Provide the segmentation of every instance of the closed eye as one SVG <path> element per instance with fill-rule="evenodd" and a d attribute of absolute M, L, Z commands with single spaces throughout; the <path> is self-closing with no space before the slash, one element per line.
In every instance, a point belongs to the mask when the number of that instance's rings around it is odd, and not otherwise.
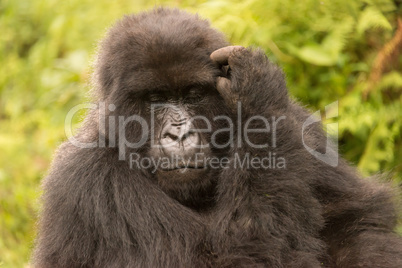
<path fill-rule="evenodd" d="M 187 102 L 192 103 L 201 101 L 203 99 L 204 95 L 199 89 L 195 89 L 193 88 L 188 91 L 184 98 L 185 102 Z"/>
<path fill-rule="evenodd" d="M 167 98 L 164 92 L 152 92 L 148 94 L 148 100 L 151 102 L 166 102 L 167 100 Z"/>

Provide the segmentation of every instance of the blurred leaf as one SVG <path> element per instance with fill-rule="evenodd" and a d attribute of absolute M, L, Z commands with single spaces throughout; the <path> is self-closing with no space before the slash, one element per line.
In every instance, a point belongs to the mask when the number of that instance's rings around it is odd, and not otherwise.
<path fill-rule="evenodd" d="M 386 18 L 381 12 L 381 11 L 377 9 L 374 7 L 368 7 L 364 9 L 364 10 L 360 15 L 357 26 L 357 33 L 361 35 L 362 34 L 367 30 L 375 28 L 378 28 L 386 30 L 391 30 L 392 28 L 391 24 L 389 22 Z"/>

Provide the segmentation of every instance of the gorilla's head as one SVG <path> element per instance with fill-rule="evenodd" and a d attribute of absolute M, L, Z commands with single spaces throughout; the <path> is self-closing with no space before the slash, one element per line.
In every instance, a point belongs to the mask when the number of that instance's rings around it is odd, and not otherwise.
<path fill-rule="evenodd" d="M 190 202 L 200 195 L 205 197 L 212 193 L 219 168 L 211 168 L 207 163 L 210 159 L 223 157 L 229 148 L 228 133 L 216 130 L 229 127 L 229 120 L 224 117 L 230 114 L 215 86 L 216 79 L 222 72 L 218 65 L 210 60 L 210 54 L 217 49 L 227 45 L 223 35 L 211 28 L 208 22 L 188 13 L 175 9 L 166 9 L 160 8 L 147 13 L 126 17 L 111 28 L 106 38 L 101 44 L 94 78 L 98 91 L 99 99 L 114 107 L 106 112 L 107 117 L 121 117 L 140 116 L 143 124 L 137 120 L 127 120 L 123 133 L 121 123 L 115 135 L 105 134 L 109 140 L 116 136 L 119 144 L 126 145 L 147 139 L 141 146 L 127 149 L 127 160 L 134 162 L 131 168 L 139 168 L 159 185 L 167 193 L 182 202 Z M 123 137 L 128 142 L 120 142 Z"/>

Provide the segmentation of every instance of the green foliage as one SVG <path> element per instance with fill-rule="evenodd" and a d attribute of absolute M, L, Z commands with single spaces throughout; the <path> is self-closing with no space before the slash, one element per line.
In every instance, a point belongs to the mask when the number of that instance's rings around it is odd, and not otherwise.
<path fill-rule="evenodd" d="M 335 119 L 339 124 L 339 136 L 340 148 L 344 156 L 357 166 L 364 176 L 386 171 L 396 181 L 402 182 L 402 141 L 401 137 L 402 121 L 402 80 L 401 69 L 402 57 L 398 54 L 384 67 L 384 71 L 376 82 L 369 79 L 374 60 L 384 46 L 394 35 L 398 11 L 392 0 L 311 0 L 299 1 L 289 0 L 203 1 L 199 0 L 150 2 L 137 0 L 101 1 L 78 0 L 62 1 L 50 0 L 44 1 L 2 0 L 0 7 L 0 121 L 0 267 L 22 267 L 27 264 L 35 233 L 35 215 L 39 208 L 37 201 L 40 194 L 40 180 L 48 169 L 52 155 L 57 145 L 65 139 L 64 120 L 67 111 L 75 105 L 86 101 L 90 71 L 89 63 L 95 54 L 96 43 L 103 35 L 109 25 L 124 14 L 152 8 L 156 4 L 181 7 L 210 19 L 215 27 L 225 32 L 231 42 L 246 46 L 251 45 L 263 47 L 271 59 L 284 68 L 291 95 L 314 110 L 318 110 L 335 101 L 339 101 L 339 116 Z"/>
<path fill-rule="evenodd" d="M 371 175 L 381 172 L 390 172 L 391 176 L 400 181 L 402 177 L 401 139 L 402 117 L 401 55 L 395 58 L 392 66 L 386 66 L 387 71 L 376 84 L 368 79 L 374 59 L 386 42 L 392 38 L 396 25 L 397 9 L 392 1 L 349 1 L 345 0 L 329 1 L 318 1 L 314 0 L 298 1 L 287 0 L 279 1 L 209 1 L 196 9 L 212 20 L 214 25 L 224 31 L 234 43 L 264 47 L 269 57 L 284 68 L 291 93 L 294 97 L 314 110 L 323 109 L 326 105 L 339 100 L 339 116 L 336 120 L 339 124 L 340 150 L 347 159 L 357 165 L 364 175 Z M 367 99 L 363 99 L 364 92 L 372 84 L 374 84 Z"/>

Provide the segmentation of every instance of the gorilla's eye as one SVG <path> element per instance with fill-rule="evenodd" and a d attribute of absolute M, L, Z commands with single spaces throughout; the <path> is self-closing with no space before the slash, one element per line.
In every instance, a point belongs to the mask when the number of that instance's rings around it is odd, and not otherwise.
<path fill-rule="evenodd" d="M 151 102 L 166 102 L 167 100 L 166 95 L 162 92 L 152 92 L 148 94 L 148 100 Z"/>
<path fill-rule="evenodd" d="M 203 96 L 202 92 L 198 89 L 194 88 L 191 88 L 187 93 L 184 98 L 185 102 L 189 103 L 200 102 L 198 101 L 202 100 Z"/>

